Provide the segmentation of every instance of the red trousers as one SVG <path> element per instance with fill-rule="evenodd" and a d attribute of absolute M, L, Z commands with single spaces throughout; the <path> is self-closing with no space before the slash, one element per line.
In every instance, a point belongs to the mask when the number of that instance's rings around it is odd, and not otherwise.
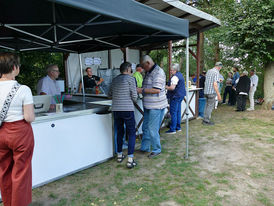
<path fill-rule="evenodd" d="M 30 204 L 32 200 L 32 175 L 31 162 L 33 153 L 34 143 L 34 138 L 32 128 L 30 124 L 23 120 L 13 122 L 4 122 L 0 128 L 0 186 L 1 194 L 4 206 L 26 206 Z"/>

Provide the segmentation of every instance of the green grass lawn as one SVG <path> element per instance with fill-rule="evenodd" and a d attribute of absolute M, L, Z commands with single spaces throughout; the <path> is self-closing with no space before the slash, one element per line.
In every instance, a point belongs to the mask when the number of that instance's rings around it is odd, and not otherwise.
<path fill-rule="evenodd" d="M 136 153 L 135 157 L 138 162 L 138 166 L 130 170 L 125 167 L 126 161 L 120 164 L 114 159 L 89 169 L 77 173 L 33 190 L 33 205 L 73 205 L 78 206 L 97 205 L 112 206 L 110 205 L 131 206 L 139 205 L 144 206 L 155 206 L 160 205 L 164 206 L 191 205 L 201 206 L 206 205 L 273 205 L 274 197 L 274 111 L 264 111 L 259 108 L 255 111 L 242 113 L 234 112 L 234 108 L 222 104 L 218 109 L 213 112 L 213 118 L 216 126 L 205 126 L 201 124 L 201 120 L 190 120 L 190 136 L 189 159 L 184 159 L 185 151 L 185 124 L 182 125 L 182 132 L 171 135 L 164 134 L 165 128 L 161 132 L 162 154 L 153 159 L 148 159 L 145 154 Z M 139 142 L 136 147 L 139 148 Z"/>

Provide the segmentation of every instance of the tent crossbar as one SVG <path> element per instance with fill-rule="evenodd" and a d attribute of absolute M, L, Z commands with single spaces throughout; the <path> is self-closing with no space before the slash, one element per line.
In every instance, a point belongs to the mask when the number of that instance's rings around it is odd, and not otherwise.
<path fill-rule="evenodd" d="M 4 24 L 3 26 L 12 30 L 14 30 L 21 33 L 34 37 L 50 43 L 52 43 L 54 42 L 50 40 L 34 34 L 21 30 L 22 29 L 15 28 L 12 26 L 11 26 Z"/>
<path fill-rule="evenodd" d="M 20 40 L 25 41 L 31 43 L 38 44 L 36 45 L 46 46 L 44 47 L 48 46 L 51 47 L 49 45 L 42 43 L 31 40 L 26 39 L 22 38 L 17 38 Z"/>
<path fill-rule="evenodd" d="M 86 24 L 90 23 L 95 20 L 101 16 L 99 13 L 98 15 L 97 15 L 86 22 L 80 26 L 73 30 L 70 31 L 72 32 L 66 35 L 57 42 L 58 43 L 66 39 L 76 32 L 83 28 Z"/>
<path fill-rule="evenodd" d="M 74 31 L 66 27 L 59 25 L 56 26 L 59 27 L 63 29 L 74 33 L 80 36 L 87 38 L 91 40 L 93 40 L 93 37 L 88 36 L 84 34 L 77 32 L 72 32 Z M 63 41 L 64 40 L 60 40 L 56 43 L 59 43 Z"/>
<path fill-rule="evenodd" d="M 56 49 L 67 52 L 76 53 L 78 52 L 76 51 L 75 51 L 67 49 L 61 48 L 57 46 L 52 46 L 52 48 Z"/>
<path fill-rule="evenodd" d="M 14 39 L 14 37 L 0 37 L 0 40 L 5 40 Z"/>
<path fill-rule="evenodd" d="M 150 35 L 147 35 L 143 37 L 132 42 L 125 45 L 124 46 L 124 47 L 128 47 L 136 43 L 146 39 L 152 36 L 153 35 L 155 35 L 161 33 L 161 31 L 158 31 Z"/>
<path fill-rule="evenodd" d="M 30 48 L 22 49 L 18 50 L 21 52 L 22 51 L 30 51 L 43 49 L 50 48 L 50 46 L 45 46 L 43 47 L 38 47 Z"/>
<path fill-rule="evenodd" d="M 50 26 L 53 24 L 47 23 L 42 23 L 44 24 L 40 23 L 42 24 L 4 24 L 6 25 L 14 27 L 18 26 L 21 27 L 28 27 L 31 26 L 29 27 L 38 26 Z"/>
<path fill-rule="evenodd" d="M 94 40 L 102 43 L 110 45 L 115 47 L 120 48 L 120 46 L 109 42 L 105 41 L 95 38 L 94 39 Z"/>
<path fill-rule="evenodd" d="M 8 49 L 9 50 L 15 51 L 15 49 L 13 48 L 1 45 L 0 44 L 0 48 Z"/>
<path fill-rule="evenodd" d="M 112 38 L 119 37 L 119 35 L 110 35 L 110 36 L 96 37 L 97 40 L 99 40 L 107 38 Z"/>
<path fill-rule="evenodd" d="M 86 41 L 90 41 L 92 39 L 88 38 L 90 39 L 81 39 L 68 41 L 64 41 L 59 43 L 60 45 L 73 43 Z"/>

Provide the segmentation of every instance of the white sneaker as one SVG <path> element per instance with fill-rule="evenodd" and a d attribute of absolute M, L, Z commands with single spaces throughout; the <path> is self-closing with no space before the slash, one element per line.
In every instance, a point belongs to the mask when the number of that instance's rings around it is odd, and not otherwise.
<path fill-rule="evenodd" d="M 248 108 L 247 111 L 254 111 L 254 109 L 252 108 Z"/>

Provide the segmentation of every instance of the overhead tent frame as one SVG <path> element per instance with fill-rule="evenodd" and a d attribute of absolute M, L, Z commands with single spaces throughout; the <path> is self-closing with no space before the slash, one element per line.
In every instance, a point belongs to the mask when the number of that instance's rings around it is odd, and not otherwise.
<path fill-rule="evenodd" d="M 188 20 L 180 19 L 157 10 L 132 0 L 91 0 L 54 0 L 50 1 L 46 0 L 26 0 L 24 1 L 12 0 L 0 2 L 0 48 L 18 52 L 31 51 L 66 52 L 75 53 L 81 53 L 95 51 L 106 50 L 131 46 L 139 46 L 162 42 L 166 42 L 169 40 L 179 40 L 186 37 L 189 43 L 189 24 Z M 186 133 L 186 157 L 188 157 L 188 126 L 189 102 L 188 97 L 189 89 L 187 86 Z M 186 72 L 188 80 L 188 58 L 187 63 Z M 189 52 L 186 48 L 186 56 L 189 57 Z"/>
<path fill-rule="evenodd" d="M 81 53 L 133 46 L 140 46 L 146 44 L 157 42 L 164 42 L 170 40 L 178 40 L 189 36 L 188 29 L 188 21 L 171 16 L 132 0 L 91 0 L 55 0 L 51 1 L 43 0 L 28 0 L 24 1 L 12 0 L 0 2 L 0 47 L 2 48 L 21 52 L 34 50 L 77 53 Z M 9 11 L 12 7 L 12 12 Z"/>

